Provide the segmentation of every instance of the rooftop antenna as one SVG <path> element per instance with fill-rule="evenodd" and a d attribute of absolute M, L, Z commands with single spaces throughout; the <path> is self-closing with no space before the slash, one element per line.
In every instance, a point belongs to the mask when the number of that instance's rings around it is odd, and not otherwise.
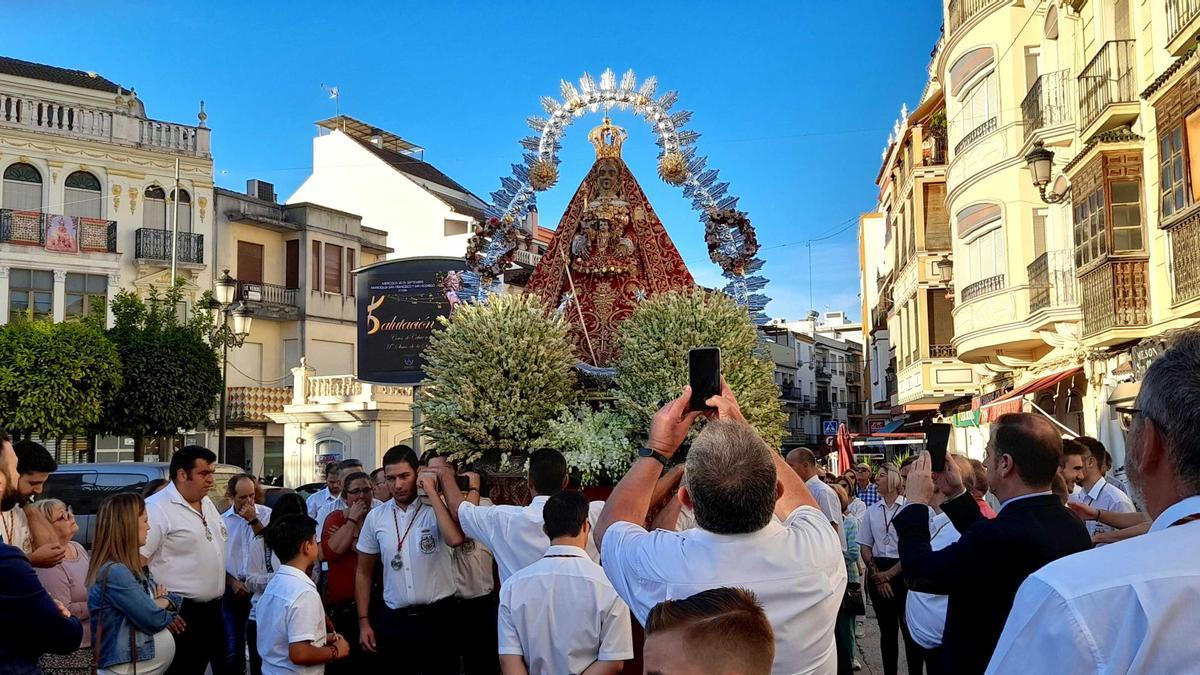
<path fill-rule="evenodd" d="M 340 89 L 336 86 L 328 86 L 323 83 L 321 85 L 322 89 L 329 93 L 329 98 L 335 101 L 335 116 L 340 118 Z M 345 121 L 342 120 L 343 131 L 345 131 Z"/>

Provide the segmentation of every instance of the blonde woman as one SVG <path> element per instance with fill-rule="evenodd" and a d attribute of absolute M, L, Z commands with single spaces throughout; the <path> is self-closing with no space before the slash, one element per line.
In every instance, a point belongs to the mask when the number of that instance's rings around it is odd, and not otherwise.
<path fill-rule="evenodd" d="M 36 569 L 39 580 L 50 596 L 67 608 L 72 616 L 80 620 L 83 627 L 83 637 L 79 649 L 71 654 L 62 655 L 46 654 L 40 659 L 43 672 L 57 674 L 78 673 L 91 673 L 92 657 L 88 613 L 88 590 L 86 581 L 89 564 L 89 556 L 83 547 L 72 540 L 79 527 L 69 506 L 58 499 L 48 499 L 34 502 L 34 506 L 51 526 L 59 544 L 65 551 L 65 558 L 53 567 Z"/>
<path fill-rule="evenodd" d="M 104 500 L 97 514 L 95 543 L 87 578 L 90 587 L 88 604 L 99 675 L 157 675 L 166 671 L 174 658 L 175 644 L 171 633 L 183 629 L 183 623 L 177 614 L 181 599 L 154 582 L 148 570 L 142 566 L 139 549 L 145 542 L 149 527 L 143 497 L 134 493 L 119 493 Z"/>

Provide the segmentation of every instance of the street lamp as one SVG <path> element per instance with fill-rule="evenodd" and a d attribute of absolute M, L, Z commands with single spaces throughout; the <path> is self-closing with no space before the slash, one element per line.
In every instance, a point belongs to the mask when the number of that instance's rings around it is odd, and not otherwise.
<path fill-rule="evenodd" d="M 944 255 L 935 262 L 938 276 L 942 284 L 946 286 L 946 299 L 954 300 L 952 275 L 953 271 L 953 263 L 948 254 Z"/>
<path fill-rule="evenodd" d="M 1057 204 L 1063 202 L 1071 192 L 1069 188 L 1060 193 L 1052 191 L 1047 195 L 1047 188 L 1051 181 L 1052 168 L 1054 156 L 1054 152 L 1044 147 L 1043 141 L 1038 141 L 1033 148 L 1025 157 L 1026 162 L 1034 181 L 1034 185 L 1038 188 L 1041 199 L 1048 204 Z"/>
<path fill-rule="evenodd" d="M 214 339 L 219 340 L 222 346 L 222 384 L 220 400 L 219 421 L 218 456 L 219 462 L 224 462 L 226 457 L 228 366 L 228 352 L 230 347 L 240 348 L 250 334 L 253 316 L 253 312 L 244 302 L 234 303 L 237 287 L 237 281 L 231 277 L 227 268 L 214 285 L 213 298 L 209 306 L 210 310 L 222 312 L 222 323 L 214 332 Z"/>

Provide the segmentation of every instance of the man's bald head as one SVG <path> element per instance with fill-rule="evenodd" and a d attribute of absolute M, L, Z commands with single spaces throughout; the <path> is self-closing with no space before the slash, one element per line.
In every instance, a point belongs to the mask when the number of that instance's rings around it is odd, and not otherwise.
<path fill-rule="evenodd" d="M 992 450 L 997 457 L 1007 455 L 1011 457 L 1017 474 L 1026 485 L 1041 491 L 1049 490 L 1054 476 L 1058 471 L 1063 450 L 1062 438 L 1058 430 L 1043 416 L 1030 413 L 1012 413 L 1001 416 L 993 432 Z"/>
<path fill-rule="evenodd" d="M 785 458 L 786 463 L 804 480 L 808 480 L 817 473 L 816 457 L 812 450 L 805 447 L 800 447 L 794 449 L 787 454 Z"/>

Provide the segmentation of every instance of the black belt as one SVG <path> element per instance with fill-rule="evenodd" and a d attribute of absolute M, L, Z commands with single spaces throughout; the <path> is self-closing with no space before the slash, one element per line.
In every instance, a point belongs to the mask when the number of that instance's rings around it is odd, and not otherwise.
<path fill-rule="evenodd" d="M 454 600 L 452 595 L 429 604 L 421 605 L 412 605 L 400 608 L 394 609 L 384 606 L 385 614 L 413 617 L 418 617 L 427 616 L 434 613 L 448 610 L 453 608 Z"/>

